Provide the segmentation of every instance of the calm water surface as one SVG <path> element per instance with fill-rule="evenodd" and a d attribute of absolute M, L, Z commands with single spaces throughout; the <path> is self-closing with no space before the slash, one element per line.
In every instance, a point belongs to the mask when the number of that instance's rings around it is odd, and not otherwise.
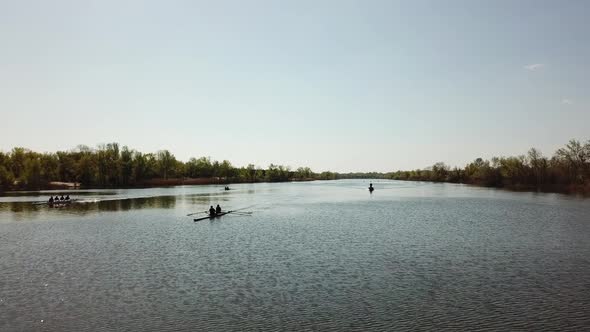
<path fill-rule="evenodd" d="M 221 185 L 146 189 L 73 191 L 70 195 L 81 200 L 61 209 L 31 203 L 48 198 L 49 192 L 23 193 L 0 197 L 0 331 L 149 331 L 316 330 L 334 331 L 349 330 L 590 330 L 590 200 L 554 194 L 517 193 L 458 185 L 384 181 L 373 181 L 376 190 L 371 196 L 366 189 L 368 180 L 344 180 L 327 182 L 233 185 L 226 193 Z M 186 215 L 218 203 L 226 209 L 248 208 L 252 216 L 229 215 L 196 223 Z"/>

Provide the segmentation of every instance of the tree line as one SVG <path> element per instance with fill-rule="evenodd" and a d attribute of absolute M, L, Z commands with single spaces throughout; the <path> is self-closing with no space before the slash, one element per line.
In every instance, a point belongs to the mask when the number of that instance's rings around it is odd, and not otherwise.
<path fill-rule="evenodd" d="M 0 152 L 0 190 L 19 189 L 37 189 L 46 188 L 50 182 L 76 182 L 85 187 L 126 187 L 146 185 L 155 179 L 192 179 L 199 178 L 214 179 L 216 183 L 243 182 L 275 182 L 301 180 L 328 180 L 361 178 L 460 183 L 525 190 L 534 190 L 560 192 L 581 192 L 590 193 L 590 140 L 584 143 L 573 139 L 550 158 L 542 155 L 540 151 L 534 148 L 530 149 L 526 155 L 507 157 L 494 157 L 489 160 L 478 158 L 463 168 L 449 166 L 441 161 L 425 169 L 384 173 L 358 173 L 314 172 L 308 167 L 301 167 L 294 170 L 287 166 L 271 164 L 266 169 L 250 164 L 245 167 L 235 167 L 228 161 L 212 161 L 209 157 L 193 158 L 186 162 L 179 161 L 167 149 L 153 153 L 143 153 L 115 143 L 100 145 L 95 149 L 82 145 L 72 150 L 53 153 L 39 153 L 23 148 L 15 148 L 7 153 Z"/>
<path fill-rule="evenodd" d="M 245 167 L 235 167 L 228 161 L 212 161 L 209 157 L 193 158 L 186 162 L 178 161 L 173 154 L 167 150 L 162 150 L 155 153 L 143 153 L 115 143 L 100 145 L 95 149 L 81 145 L 71 151 L 59 151 L 55 153 L 39 153 L 21 147 L 13 148 L 9 153 L 0 152 L 0 190 L 19 189 L 37 189 L 46 188 L 52 182 L 80 183 L 83 187 L 117 187 L 140 186 L 151 179 L 205 178 L 214 179 L 219 183 L 234 182 L 256 182 L 263 181 L 274 182 L 323 178 L 321 174 L 316 174 L 308 167 L 301 167 L 293 171 L 287 166 L 271 164 L 264 169 L 251 164 Z"/>
<path fill-rule="evenodd" d="M 533 190 L 559 192 L 581 192 L 590 193 L 590 140 L 585 143 L 575 140 L 570 140 L 565 146 L 557 150 L 550 158 L 545 156 L 537 149 L 531 148 L 526 155 L 507 157 L 494 157 L 489 160 L 478 158 L 463 168 L 450 167 L 440 161 L 427 169 L 408 171 L 401 171 L 385 174 L 385 178 L 400 180 L 462 183 L 493 187 L 502 187 L 520 190 Z"/>

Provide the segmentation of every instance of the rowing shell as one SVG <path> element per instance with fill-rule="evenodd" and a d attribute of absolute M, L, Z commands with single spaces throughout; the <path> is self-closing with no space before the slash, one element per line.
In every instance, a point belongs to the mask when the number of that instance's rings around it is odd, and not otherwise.
<path fill-rule="evenodd" d="M 223 212 L 215 215 L 213 216 L 208 216 L 194 219 L 195 222 L 204 220 L 208 219 L 212 219 L 223 216 L 224 215 L 231 213 L 233 211 L 226 211 L 228 212 Z"/>
<path fill-rule="evenodd" d="M 47 201 L 43 202 L 37 202 L 31 203 L 34 205 L 48 205 L 52 206 L 61 205 L 65 205 L 70 204 L 78 200 L 76 199 L 72 199 L 68 200 L 60 200 L 51 202 Z"/>

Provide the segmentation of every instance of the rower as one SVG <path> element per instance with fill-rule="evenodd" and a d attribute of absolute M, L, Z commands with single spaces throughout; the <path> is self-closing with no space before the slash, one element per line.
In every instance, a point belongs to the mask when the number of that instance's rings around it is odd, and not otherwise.
<path fill-rule="evenodd" d="M 66 200 L 70 200 L 70 198 L 68 194 L 65 199 Z"/>
<path fill-rule="evenodd" d="M 215 210 L 216 214 L 220 214 L 222 210 L 219 204 L 218 203 Z"/>
<path fill-rule="evenodd" d="M 54 202 L 54 200 L 53 196 L 50 196 L 49 201 L 48 201 L 50 204 Z"/>
<path fill-rule="evenodd" d="M 368 188 L 370 192 L 373 192 L 374 190 L 373 184 L 371 182 L 369 187 L 370 188 Z"/>
<path fill-rule="evenodd" d="M 65 199 L 63 195 L 62 195 L 60 199 L 60 200 L 64 200 Z"/>
<path fill-rule="evenodd" d="M 54 199 L 54 201 L 59 201 L 59 197 L 56 195 Z"/>
<path fill-rule="evenodd" d="M 216 210 L 212 207 L 214 206 L 210 206 L 209 213 L 210 216 L 213 217 L 216 215 Z"/>

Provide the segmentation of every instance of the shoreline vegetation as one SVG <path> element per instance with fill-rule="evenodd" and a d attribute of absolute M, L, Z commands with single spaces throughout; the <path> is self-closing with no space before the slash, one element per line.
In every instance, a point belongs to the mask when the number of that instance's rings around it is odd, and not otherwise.
<path fill-rule="evenodd" d="M 301 167 L 293 171 L 287 166 L 270 164 L 266 169 L 250 164 L 245 167 L 235 167 L 228 161 L 212 161 L 209 157 L 192 158 L 187 162 L 178 161 L 169 150 L 162 150 L 155 153 L 143 153 L 115 143 L 99 145 L 96 149 L 81 145 L 72 150 L 53 153 L 38 153 L 22 147 L 15 147 L 9 153 L 0 152 L 0 191 L 81 188 L 119 188 L 206 184 L 220 184 L 254 182 L 278 182 L 311 180 L 332 177 L 324 173 L 316 174 L 307 167 Z"/>
<path fill-rule="evenodd" d="M 435 164 L 427 169 L 410 171 L 399 171 L 388 174 L 387 178 L 398 180 L 440 182 L 468 184 L 487 187 L 502 188 L 517 191 L 532 191 L 590 195 L 590 140 L 583 143 L 572 138 L 564 147 L 557 150 L 551 158 L 543 156 L 539 150 L 532 148 L 524 155 L 508 157 L 494 157 L 489 160 L 478 158 L 463 168 L 456 167 L 452 168 L 441 162 Z"/>
<path fill-rule="evenodd" d="M 585 143 L 571 139 L 566 146 L 557 150 L 551 158 L 545 157 L 535 148 L 530 149 L 527 154 L 514 157 L 494 157 L 489 160 L 478 158 L 463 168 L 451 167 L 442 162 L 436 163 L 431 167 L 409 171 L 353 173 L 314 172 L 308 167 L 300 167 L 294 170 L 287 166 L 270 164 L 266 169 L 250 164 L 245 167 L 235 167 L 228 161 L 212 161 L 209 157 L 193 158 L 186 162 L 179 161 L 167 149 L 153 153 L 143 153 L 115 143 L 100 145 L 95 149 L 81 145 L 69 151 L 59 151 L 55 153 L 38 153 L 18 146 L 7 153 L 0 151 L 0 191 L 54 189 L 150 187 L 186 185 L 302 181 L 348 179 L 382 179 L 458 183 L 523 191 L 535 191 L 577 194 L 590 194 L 590 140 Z"/>

